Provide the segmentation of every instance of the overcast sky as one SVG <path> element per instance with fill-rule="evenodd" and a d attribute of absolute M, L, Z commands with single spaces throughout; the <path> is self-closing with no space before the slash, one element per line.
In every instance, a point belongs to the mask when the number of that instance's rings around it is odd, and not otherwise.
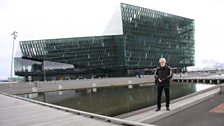
<path fill-rule="evenodd" d="M 0 79 L 5 79 L 10 76 L 10 69 L 12 46 L 13 39 L 10 34 L 15 30 L 19 33 L 14 47 L 18 47 L 18 42 L 22 40 L 31 40 L 38 39 L 57 38 L 102 35 L 104 31 L 120 2 L 122 2 L 147 8 L 156 10 L 193 19 L 195 20 L 195 39 L 196 53 L 195 57 L 196 63 L 196 67 L 200 65 L 203 60 L 215 60 L 219 62 L 224 62 L 224 57 L 223 53 L 224 21 L 224 0 L 0 0 L 0 40 L 1 44 L 0 49 L 1 53 L 0 54 Z"/>

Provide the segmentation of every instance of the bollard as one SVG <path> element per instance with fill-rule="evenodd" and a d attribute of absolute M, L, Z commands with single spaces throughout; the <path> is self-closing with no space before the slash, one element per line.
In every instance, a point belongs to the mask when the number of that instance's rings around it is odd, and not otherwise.
<path fill-rule="evenodd" d="M 58 89 L 61 90 L 62 89 L 62 85 L 58 85 Z"/>
<path fill-rule="evenodd" d="M 98 91 L 97 90 L 96 83 L 92 83 L 92 85 L 93 89 L 92 89 L 94 93 Z"/>
<path fill-rule="evenodd" d="M 32 98 L 37 98 L 38 97 L 38 93 L 33 93 L 32 96 Z"/>
<path fill-rule="evenodd" d="M 96 87 L 96 83 L 92 83 L 92 87 Z"/>
<path fill-rule="evenodd" d="M 132 84 L 132 81 L 130 80 L 129 79 L 128 84 Z"/>
<path fill-rule="evenodd" d="M 220 84 L 220 80 L 217 80 L 217 84 Z"/>
<path fill-rule="evenodd" d="M 58 91 L 58 95 L 63 95 L 63 91 Z"/>
<path fill-rule="evenodd" d="M 38 97 L 38 93 L 31 93 L 33 94 L 29 94 L 29 98 L 33 99 L 34 98 Z M 32 87 L 32 92 L 37 92 L 37 87 Z"/>
<path fill-rule="evenodd" d="M 97 88 L 94 88 L 92 89 L 95 94 L 97 92 Z"/>
<path fill-rule="evenodd" d="M 37 92 L 37 87 L 32 87 L 32 92 Z"/>
<path fill-rule="evenodd" d="M 203 80 L 203 83 L 205 83 L 205 80 Z"/>
<path fill-rule="evenodd" d="M 133 88 L 132 81 L 130 79 L 128 82 L 128 88 L 131 89 Z"/>
<path fill-rule="evenodd" d="M 28 94 L 28 98 L 31 99 L 33 99 L 33 94 Z"/>
<path fill-rule="evenodd" d="M 212 84 L 212 80 L 209 80 L 210 84 Z"/>

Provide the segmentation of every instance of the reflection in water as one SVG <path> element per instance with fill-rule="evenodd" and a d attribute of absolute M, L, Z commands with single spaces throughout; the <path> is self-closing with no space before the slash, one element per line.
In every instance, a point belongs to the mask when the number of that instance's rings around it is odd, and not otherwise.
<path fill-rule="evenodd" d="M 205 84 L 196 84 L 196 91 L 200 91 L 210 87 L 215 86 L 211 84 L 206 84 L 206 87 Z"/>
<path fill-rule="evenodd" d="M 63 95 L 63 91 L 58 91 L 58 95 Z"/>
<path fill-rule="evenodd" d="M 113 116 L 125 113 L 139 109 L 151 106 L 156 104 L 156 88 L 154 85 L 150 86 L 139 86 L 135 85 L 132 89 L 128 89 L 128 87 L 120 87 L 102 88 L 98 88 L 95 94 L 92 89 L 72 90 L 62 91 L 50 92 L 40 93 L 34 97 L 30 97 L 30 94 L 22 95 L 25 97 L 32 98 L 36 100 L 43 101 L 49 103 L 76 109 L 105 115 Z M 170 90 L 171 99 L 177 98 L 212 86 L 207 84 L 199 84 L 179 83 L 181 84 L 176 83 L 172 83 Z M 164 92 L 163 94 L 163 102 L 164 100 Z"/>

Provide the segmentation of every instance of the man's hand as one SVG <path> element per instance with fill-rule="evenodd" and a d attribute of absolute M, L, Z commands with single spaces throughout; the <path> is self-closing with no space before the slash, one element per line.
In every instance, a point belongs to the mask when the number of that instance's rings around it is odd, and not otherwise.
<path fill-rule="evenodd" d="M 162 80 L 159 78 L 160 79 L 158 79 L 161 84 Z"/>

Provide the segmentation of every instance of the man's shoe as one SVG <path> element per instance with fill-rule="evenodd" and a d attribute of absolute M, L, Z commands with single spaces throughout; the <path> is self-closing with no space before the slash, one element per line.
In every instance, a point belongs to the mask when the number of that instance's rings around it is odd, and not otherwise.
<path fill-rule="evenodd" d="M 156 111 L 160 111 L 160 108 L 157 108 L 155 111 L 158 112 Z"/>
<path fill-rule="evenodd" d="M 170 111 L 169 107 L 167 107 L 166 110 L 169 111 Z"/>

